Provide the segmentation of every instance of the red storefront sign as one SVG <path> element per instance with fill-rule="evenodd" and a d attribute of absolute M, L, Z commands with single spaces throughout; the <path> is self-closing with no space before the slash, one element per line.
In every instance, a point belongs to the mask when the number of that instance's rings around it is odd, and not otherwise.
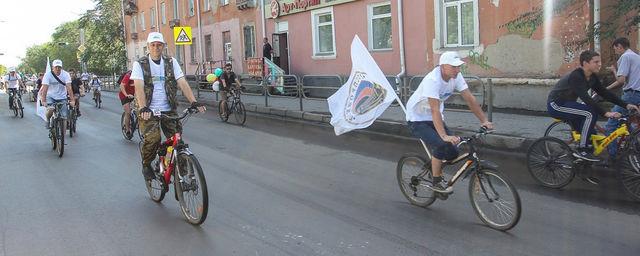
<path fill-rule="evenodd" d="M 247 64 L 247 69 L 250 76 L 255 77 L 262 77 L 263 71 L 263 62 L 262 58 L 258 57 L 256 58 L 247 58 L 246 62 Z"/>

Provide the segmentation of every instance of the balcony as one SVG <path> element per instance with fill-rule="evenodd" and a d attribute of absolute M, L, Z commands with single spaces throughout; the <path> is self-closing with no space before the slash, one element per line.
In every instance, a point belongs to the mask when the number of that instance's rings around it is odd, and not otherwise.
<path fill-rule="evenodd" d="M 123 6 L 125 15 L 133 15 L 137 13 L 138 12 L 138 8 L 136 4 L 133 0 L 123 0 Z"/>
<path fill-rule="evenodd" d="M 179 27 L 180 25 L 180 20 L 178 19 L 171 19 L 173 20 L 169 20 L 169 24 L 170 28 L 177 27 L 175 26 Z"/>
<path fill-rule="evenodd" d="M 251 8 L 255 7 L 255 0 L 236 0 L 236 7 L 240 10 L 242 10 Z"/>
<path fill-rule="evenodd" d="M 130 38 L 133 40 L 137 40 L 138 38 L 138 33 L 134 32 L 132 34 L 131 32 Z"/>

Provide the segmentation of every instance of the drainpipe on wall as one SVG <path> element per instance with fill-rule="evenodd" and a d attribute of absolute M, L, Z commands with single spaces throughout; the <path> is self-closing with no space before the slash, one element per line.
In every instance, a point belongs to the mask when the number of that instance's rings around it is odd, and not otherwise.
<path fill-rule="evenodd" d="M 129 51 L 127 47 L 127 34 L 125 18 L 124 7 L 124 1 L 121 1 L 121 7 L 122 23 L 124 36 L 123 41 L 127 57 L 127 62 L 129 62 Z M 128 69 L 128 63 L 125 63 L 126 68 Z M 84 72 L 86 72 L 86 67 L 84 67 Z"/>
<path fill-rule="evenodd" d="M 159 11 L 158 6 L 159 8 L 158 1 L 159 0 L 156 0 L 155 3 L 155 9 L 156 25 L 156 32 L 160 32 L 159 29 L 160 25 L 159 18 Z"/>
<path fill-rule="evenodd" d="M 198 46 L 200 58 L 198 64 L 198 68 L 197 66 L 196 71 L 198 71 L 204 59 L 204 57 L 202 45 L 203 36 L 202 31 L 201 21 L 200 10 L 200 4 L 199 6 L 200 0 L 196 1 L 197 13 L 198 35 L 199 33 L 198 40 Z"/>
<path fill-rule="evenodd" d="M 404 79 L 406 75 L 405 58 L 404 40 L 403 25 L 403 9 L 402 0 L 397 0 L 398 10 L 398 14 L 399 34 L 399 38 L 400 60 L 400 65 L 401 69 L 399 74 L 397 74 L 396 79 L 396 83 L 399 87 L 397 89 L 400 93 L 401 98 L 405 94 L 404 90 L 405 86 L 404 86 L 406 78 Z"/>
<path fill-rule="evenodd" d="M 594 15 L 593 19 L 594 27 L 596 24 L 599 29 L 600 27 L 599 23 L 600 21 L 600 0 L 593 0 L 593 15 Z M 600 45 L 600 43 L 599 30 L 598 33 L 595 33 L 593 38 L 594 42 L 594 49 L 596 52 L 600 52 L 601 43 Z"/>

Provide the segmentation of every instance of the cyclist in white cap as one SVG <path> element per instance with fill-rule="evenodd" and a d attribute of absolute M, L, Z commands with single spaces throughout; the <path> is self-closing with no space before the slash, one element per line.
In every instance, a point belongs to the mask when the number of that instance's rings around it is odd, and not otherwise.
<path fill-rule="evenodd" d="M 41 95 L 41 105 L 46 106 L 61 102 L 68 103 L 67 96 L 70 101 L 71 106 L 74 106 L 75 98 L 71 84 L 71 78 L 68 72 L 64 71 L 62 68 L 62 60 L 57 59 L 52 62 L 52 71 L 45 74 L 42 82 Z M 62 118 L 66 119 L 69 113 L 69 109 L 66 103 L 64 104 L 60 114 Z M 53 112 L 53 108 L 47 108 L 46 114 L 47 126 L 45 127 L 49 128 L 49 120 Z"/>
<path fill-rule="evenodd" d="M 9 109 L 13 110 L 13 97 L 16 96 L 19 86 L 22 86 L 22 80 L 19 74 L 17 74 L 15 67 L 10 67 L 9 70 L 9 74 L 4 77 L 4 80 L 6 84 L 6 92 L 9 96 Z"/>
<path fill-rule="evenodd" d="M 148 35 L 147 43 L 150 54 L 133 63 L 132 73 L 130 77 L 134 82 L 136 99 L 140 114 L 139 129 L 144 136 L 141 150 L 143 175 L 147 181 L 152 179 L 154 175 L 151 163 L 155 157 L 159 143 L 161 139 L 160 128 L 157 124 L 158 120 L 165 135 L 171 135 L 181 131 L 180 123 L 176 120 L 172 120 L 153 115 L 152 113 L 160 113 L 177 118 L 177 92 L 179 88 L 190 103 L 192 108 L 196 108 L 201 112 L 205 111 L 204 105 L 197 102 L 176 59 L 172 57 L 162 55 L 165 45 L 162 33 L 152 32 Z"/>

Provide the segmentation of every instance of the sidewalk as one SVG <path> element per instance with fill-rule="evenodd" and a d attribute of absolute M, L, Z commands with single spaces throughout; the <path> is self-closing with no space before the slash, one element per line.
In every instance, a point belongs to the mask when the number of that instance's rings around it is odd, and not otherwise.
<path fill-rule="evenodd" d="M 543 136 L 545 129 L 552 121 L 551 117 L 516 114 L 500 113 L 493 112 L 493 122 L 496 129 L 494 133 L 487 136 L 484 141 L 486 146 L 497 149 L 525 152 L 530 144 L 536 139 Z M 287 119 L 298 119 L 315 122 L 329 123 L 331 118 L 326 100 L 303 99 L 303 111 L 300 111 L 300 100 L 296 98 L 289 98 L 269 96 L 268 101 L 268 107 L 265 107 L 265 96 L 242 95 L 242 100 L 245 104 L 247 111 L 277 116 Z M 411 137 L 410 131 L 406 126 L 404 111 L 398 106 L 390 106 L 373 125 L 365 130 L 388 134 Z M 466 135 L 479 129 L 479 120 L 470 112 L 462 110 L 445 110 L 445 121 L 450 129 L 457 134 Z M 218 103 L 215 99 L 215 94 L 208 92 L 201 92 L 200 102 L 217 107 Z"/>

